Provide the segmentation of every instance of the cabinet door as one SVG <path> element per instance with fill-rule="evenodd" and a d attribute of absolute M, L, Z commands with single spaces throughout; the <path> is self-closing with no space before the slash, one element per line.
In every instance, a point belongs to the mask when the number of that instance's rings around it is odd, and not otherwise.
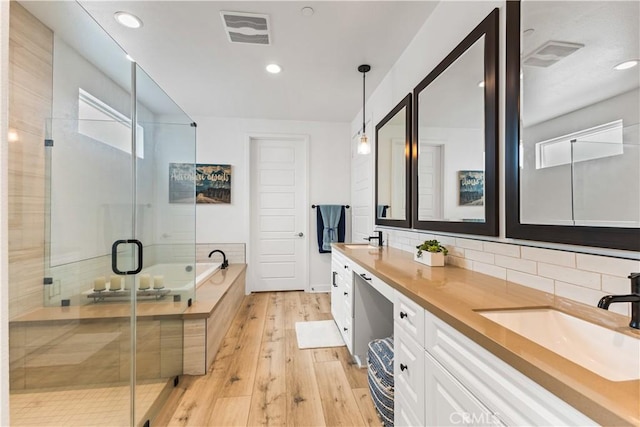
<path fill-rule="evenodd" d="M 424 425 L 425 418 L 424 405 L 424 399 L 425 393 L 424 384 L 424 357 L 425 353 L 424 349 L 415 342 L 396 322 L 394 325 L 394 388 L 396 399 L 401 401 L 401 407 L 407 408 L 415 417 L 419 421 L 419 425 Z"/>
<path fill-rule="evenodd" d="M 437 362 L 427 353 L 425 353 L 425 378 L 426 426 L 502 426 L 500 419 L 481 403 L 463 386 Z"/>

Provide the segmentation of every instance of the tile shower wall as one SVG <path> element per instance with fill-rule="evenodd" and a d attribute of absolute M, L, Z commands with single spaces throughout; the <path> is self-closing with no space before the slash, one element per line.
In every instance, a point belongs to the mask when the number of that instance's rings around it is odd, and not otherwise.
<path fill-rule="evenodd" d="M 541 248 L 448 236 L 400 230 L 383 229 L 389 246 L 413 253 L 418 245 L 425 240 L 438 239 L 449 251 L 446 263 L 509 281 L 592 306 L 595 306 L 602 296 L 610 294 L 629 294 L 630 288 L 629 273 L 640 271 L 640 261 Z M 630 313 L 629 304 L 613 304 L 609 309 L 629 317 Z"/>
<path fill-rule="evenodd" d="M 14 1 L 10 5 L 9 60 L 9 127 L 16 139 L 8 144 L 8 218 L 9 224 L 8 243 L 9 269 L 9 317 L 11 318 L 42 306 L 44 260 L 45 164 L 43 145 L 45 119 L 51 116 L 53 59 L 53 33 L 18 3 Z"/>

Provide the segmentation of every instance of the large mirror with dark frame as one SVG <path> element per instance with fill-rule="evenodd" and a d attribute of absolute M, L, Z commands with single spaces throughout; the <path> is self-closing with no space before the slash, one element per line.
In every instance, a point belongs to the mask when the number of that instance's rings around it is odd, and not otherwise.
<path fill-rule="evenodd" d="M 640 58 L 640 3 L 636 1 L 610 1 L 568 2 L 523 0 L 507 2 L 506 136 L 506 236 L 511 238 L 636 251 L 640 250 L 640 73 L 637 65 Z"/>
<path fill-rule="evenodd" d="M 426 76 L 414 90 L 414 116 L 412 178 L 413 227 L 418 229 L 498 236 L 498 132 L 498 9 L 494 9 L 433 71 Z"/>
<path fill-rule="evenodd" d="M 412 105 L 411 94 L 409 94 L 376 125 L 376 184 L 375 199 L 376 207 L 375 224 L 409 228 L 411 224 L 410 213 L 410 153 Z"/>

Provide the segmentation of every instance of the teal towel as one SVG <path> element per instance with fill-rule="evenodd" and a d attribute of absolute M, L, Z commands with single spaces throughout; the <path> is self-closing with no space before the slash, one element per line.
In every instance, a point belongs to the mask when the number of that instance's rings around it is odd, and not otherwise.
<path fill-rule="evenodd" d="M 338 242 L 338 230 L 342 209 L 342 205 L 320 205 L 319 207 L 324 225 L 323 234 L 323 242 L 322 249 L 326 251 L 331 251 L 331 242 Z"/>

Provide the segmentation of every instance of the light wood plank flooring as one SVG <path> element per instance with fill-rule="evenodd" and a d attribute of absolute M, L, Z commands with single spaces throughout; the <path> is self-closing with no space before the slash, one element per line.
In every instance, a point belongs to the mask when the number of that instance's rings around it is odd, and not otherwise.
<path fill-rule="evenodd" d="M 270 292 L 247 295 L 226 336 L 210 371 L 205 376 L 183 376 L 163 410 L 153 422 L 153 426 L 326 426 L 380 426 L 381 422 L 374 409 L 367 384 L 366 370 L 353 365 L 346 347 L 300 350 L 297 346 L 295 322 L 331 319 L 329 294 L 294 292 Z"/>

